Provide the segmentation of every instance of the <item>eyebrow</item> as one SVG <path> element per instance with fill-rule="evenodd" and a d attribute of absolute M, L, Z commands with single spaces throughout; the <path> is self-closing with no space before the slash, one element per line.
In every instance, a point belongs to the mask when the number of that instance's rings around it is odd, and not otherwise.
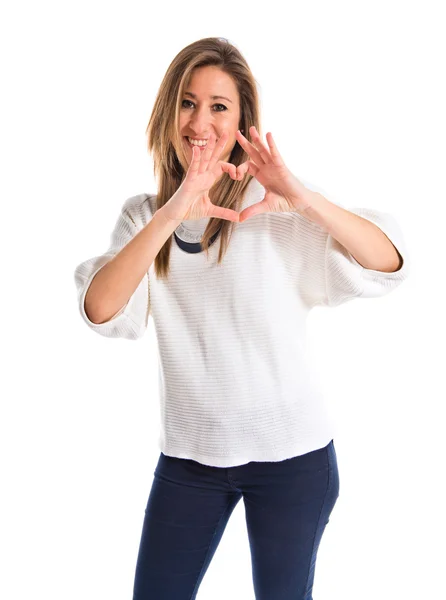
<path fill-rule="evenodd" d="M 209 97 L 214 100 L 215 99 L 224 99 L 232 103 L 232 101 L 228 98 L 224 96 L 217 95 L 213 95 Z M 186 95 L 190 96 L 195 99 L 198 97 L 196 95 L 190 92 L 185 92 L 185 96 Z"/>

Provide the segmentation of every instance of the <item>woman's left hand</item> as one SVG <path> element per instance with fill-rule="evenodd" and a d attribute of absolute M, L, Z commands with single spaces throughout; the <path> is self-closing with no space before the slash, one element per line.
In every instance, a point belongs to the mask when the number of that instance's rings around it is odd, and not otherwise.
<path fill-rule="evenodd" d="M 239 214 L 239 223 L 257 214 L 268 212 L 302 212 L 309 207 L 313 193 L 304 186 L 291 172 L 286 166 L 279 153 L 270 132 L 266 136 L 269 149 L 263 144 L 255 126 L 251 126 L 250 131 L 253 142 L 249 142 L 238 130 L 236 134 L 236 139 L 251 159 L 246 161 L 237 167 L 237 179 L 241 180 L 247 172 L 255 177 L 265 189 L 265 195 L 262 201 L 246 208 Z"/>

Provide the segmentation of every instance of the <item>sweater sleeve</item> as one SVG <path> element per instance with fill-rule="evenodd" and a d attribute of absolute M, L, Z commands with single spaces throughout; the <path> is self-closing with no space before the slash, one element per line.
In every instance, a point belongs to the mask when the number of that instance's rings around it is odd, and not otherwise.
<path fill-rule="evenodd" d="M 401 258 L 399 270 L 392 272 L 386 272 L 365 268 L 333 237 L 320 226 L 302 216 L 299 220 L 300 235 L 303 242 L 301 246 L 303 258 L 302 281 L 304 295 L 311 306 L 317 305 L 335 307 L 356 298 L 370 298 L 384 296 L 400 285 L 409 276 L 411 261 L 402 231 L 395 217 L 389 213 L 369 208 L 346 208 L 351 212 L 370 221 L 380 228 L 392 243 Z M 315 191 L 321 191 L 314 186 L 304 184 Z M 339 202 L 334 203 L 345 208 Z M 328 198 L 324 192 L 319 192 Z"/>
<path fill-rule="evenodd" d="M 404 238 L 398 223 L 390 213 L 364 208 L 350 208 L 349 211 L 372 222 L 379 227 L 392 243 L 400 257 L 400 268 L 393 272 L 387 272 L 369 269 L 364 267 L 335 239 L 331 235 L 327 235 L 325 246 L 325 291 L 322 298 L 321 305 L 336 306 L 355 298 L 370 298 L 383 296 L 389 293 L 403 282 L 409 274 L 409 257 Z"/>
<path fill-rule="evenodd" d="M 106 252 L 102 255 L 90 258 L 81 263 L 75 268 L 74 277 L 77 290 L 79 311 L 84 322 L 95 332 L 106 337 L 120 337 L 134 340 L 142 337 L 147 327 L 150 307 L 148 272 L 146 273 L 138 286 L 126 304 L 114 315 L 108 321 L 97 324 L 92 322 L 88 317 L 85 311 L 85 297 L 89 287 L 96 273 L 126 245 L 147 222 L 147 217 L 144 213 L 143 200 L 147 196 L 143 194 L 129 198 L 124 204 L 111 234 L 110 245 Z"/>

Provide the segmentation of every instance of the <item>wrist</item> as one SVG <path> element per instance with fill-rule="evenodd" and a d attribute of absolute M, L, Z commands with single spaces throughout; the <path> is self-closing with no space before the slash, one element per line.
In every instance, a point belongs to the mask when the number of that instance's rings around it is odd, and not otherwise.
<path fill-rule="evenodd" d="M 157 210 L 153 216 L 152 221 L 158 222 L 158 227 L 168 236 L 172 235 L 182 221 L 178 219 L 173 219 L 169 217 L 168 213 L 164 210 L 164 206 Z"/>
<path fill-rule="evenodd" d="M 155 214 L 156 215 L 158 215 L 159 220 L 163 222 L 164 222 L 165 225 L 171 225 L 175 227 L 176 227 L 181 223 L 183 219 L 181 218 L 174 218 L 169 215 L 169 213 L 168 209 L 166 209 L 167 204 L 157 210 Z"/>

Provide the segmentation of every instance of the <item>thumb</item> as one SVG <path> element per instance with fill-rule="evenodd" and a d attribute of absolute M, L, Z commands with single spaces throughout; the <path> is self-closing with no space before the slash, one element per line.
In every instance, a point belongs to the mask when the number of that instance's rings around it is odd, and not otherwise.
<path fill-rule="evenodd" d="M 210 212 L 210 216 L 235 222 L 239 222 L 239 213 L 231 209 L 218 206 L 214 205 L 211 202 L 212 206 Z"/>

